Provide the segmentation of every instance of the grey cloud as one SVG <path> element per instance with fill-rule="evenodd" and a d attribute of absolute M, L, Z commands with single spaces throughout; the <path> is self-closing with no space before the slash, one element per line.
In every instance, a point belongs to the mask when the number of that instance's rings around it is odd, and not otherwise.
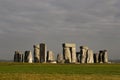
<path fill-rule="evenodd" d="M 18 49 L 22 50 L 27 49 L 31 49 L 32 51 L 32 45 L 41 42 L 45 42 L 47 43 L 49 48 L 53 50 L 56 53 L 60 53 L 62 52 L 61 43 L 64 42 L 74 42 L 79 45 L 77 45 L 77 48 L 81 45 L 87 45 L 96 51 L 99 49 L 104 48 L 108 48 L 110 52 L 110 58 L 114 59 L 115 58 L 119 58 L 120 55 L 118 54 L 120 45 L 119 46 L 120 35 L 119 37 L 120 31 L 120 14 L 120 5 L 119 7 L 120 1 L 118 0 L 33 0 L 0 0 L 0 36 L 0 41 L 1 45 L 0 52 L 1 53 L 0 58 L 8 59 L 12 59 L 12 56 L 14 52 L 14 50 Z M 79 50 L 78 48 L 77 51 Z"/>

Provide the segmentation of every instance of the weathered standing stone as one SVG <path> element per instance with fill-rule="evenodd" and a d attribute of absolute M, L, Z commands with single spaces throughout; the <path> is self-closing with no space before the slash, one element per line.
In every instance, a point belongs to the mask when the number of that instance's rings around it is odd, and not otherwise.
<path fill-rule="evenodd" d="M 76 63 L 76 59 L 77 61 L 76 56 L 76 49 L 77 48 L 73 47 L 71 53 L 72 57 L 71 55 L 72 59 L 71 60 L 72 63 Z"/>
<path fill-rule="evenodd" d="M 88 61 L 85 63 L 94 63 L 93 55 L 93 51 L 89 49 L 87 51 L 87 57 L 86 55 L 87 59 L 86 61 Z"/>
<path fill-rule="evenodd" d="M 63 54 L 65 62 L 66 63 L 75 63 L 76 61 L 76 45 L 71 43 L 64 43 L 63 46 Z"/>
<path fill-rule="evenodd" d="M 97 53 L 95 53 L 94 56 L 94 63 L 98 63 L 100 61 L 97 59 L 99 59 L 98 56 L 99 58 L 99 54 Z"/>
<path fill-rule="evenodd" d="M 80 56 L 81 56 L 80 52 L 76 52 L 76 56 L 77 62 L 81 63 L 80 62 Z"/>
<path fill-rule="evenodd" d="M 23 60 L 22 55 L 19 51 L 15 51 L 14 58 L 14 62 L 22 62 L 22 58 Z"/>
<path fill-rule="evenodd" d="M 100 50 L 99 53 L 99 63 L 108 63 L 108 55 L 107 50 Z"/>
<path fill-rule="evenodd" d="M 47 53 L 47 48 L 45 44 L 43 43 L 41 43 L 40 46 L 40 62 L 42 63 L 46 63 Z"/>
<path fill-rule="evenodd" d="M 22 54 L 22 62 L 24 62 L 24 54 Z"/>
<path fill-rule="evenodd" d="M 93 51 L 92 50 L 85 46 L 80 46 L 80 62 L 83 63 L 94 63 Z"/>
<path fill-rule="evenodd" d="M 99 63 L 103 63 L 103 55 L 104 53 L 101 49 L 99 52 Z"/>
<path fill-rule="evenodd" d="M 70 49 L 66 47 L 66 49 L 65 47 L 63 51 L 65 62 L 66 63 L 71 63 L 71 56 Z"/>
<path fill-rule="evenodd" d="M 63 59 L 63 55 L 61 54 L 57 54 L 57 63 L 64 63 Z"/>
<path fill-rule="evenodd" d="M 34 62 L 40 62 L 40 45 L 35 45 L 33 46 L 34 48 Z"/>
<path fill-rule="evenodd" d="M 80 62 L 82 63 L 86 63 L 87 55 L 86 57 L 87 53 L 88 47 L 81 46 L 80 49 L 80 55 L 81 53 L 80 60 L 81 58 Z"/>
<path fill-rule="evenodd" d="M 31 51 L 25 51 L 24 58 L 24 62 L 32 63 L 32 55 Z"/>
<path fill-rule="evenodd" d="M 104 50 L 103 57 L 103 61 L 104 63 L 108 63 L 108 55 L 107 50 Z"/>
<path fill-rule="evenodd" d="M 47 51 L 47 62 L 51 62 L 54 61 L 54 55 L 52 51 Z"/>

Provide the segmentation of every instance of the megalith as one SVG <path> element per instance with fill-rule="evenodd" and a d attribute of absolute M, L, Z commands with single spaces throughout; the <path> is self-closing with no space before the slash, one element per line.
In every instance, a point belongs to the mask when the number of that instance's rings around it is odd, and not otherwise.
<path fill-rule="evenodd" d="M 24 58 L 24 62 L 32 63 L 32 52 L 30 51 L 25 51 Z"/>
<path fill-rule="evenodd" d="M 14 58 L 14 62 L 22 62 L 23 58 L 23 53 L 22 55 L 20 51 L 15 51 Z"/>
<path fill-rule="evenodd" d="M 104 57 L 103 58 L 104 54 L 103 56 L 104 52 L 105 51 L 101 50 L 99 52 L 99 63 L 103 63 Z"/>
<path fill-rule="evenodd" d="M 76 63 L 76 44 L 70 43 L 63 43 L 63 57 L 65 61 L 65 63 Z"/>
<path fill-rule="evenodd" d="M 108 54 L 107 50 L 100 50 L 99 53 L 99 63 L 108 63 Z"/>
<path fill-rule="evenodd" d="M 54 61 L 54 53 L 51 51 L 47 51 L 47 62 L 51 62 Z"/>
<path fill-rule="evenodd" d="M 42 63 L 46 63 L 47 53 L 47 47 L 45 43 L 41 43 L 40 46 L 40 62 Z"/>
<path fill-rule="evenodd" d="M 104 50 L 103 57 L 104 60 L 103 61 L 104 63 L 108 63 L 108 54 L 107 50 Z"/>
<path fill-rule="evenodd" d="M 63 51 L 65 52 L 63 52 L 64 54 L 65 63 L 71 63 L 71 54 L 70 49 L 66 47 L 66 49 L 65 47 Z"/>
<path fill-rule="evenodd" d="M 93 52 L 92 50 L 88 49 L 87 52 L 87 56 L 86 54 L 87 60 L 86 59 L 87 62 L 85 63 L 94 63 Z"/>
<path fill-rule="evenodd" d="M 94 53 L 94 63 L 98 63 L 99 61 L 99 54 L 98 53 Z"/>
<path fill-rule="evenodd" d="M 35 62 L 40 62 L 40 45 L 35 45 L 33 46 L 34 50 L 34 62 L 37 63 Z"/>
<path fill-rule="evenodd" d="M 57 54 L 57 63 L 64 63 L 63 56 L 62 54 Z"/>
<path fill-rule="evenodd" d="M 80 63 L 94 63 L 94 59 L 93 50 L 90 49 L 86 46 L 80 46 Z"/>
<path fill-rule="evenodd" d="M 80 62 L 81 58 L 80 60 L 81 56 L 80 58 L 81 55 L 80 52 L 76 52 L 76 56 L 77 62 L 81 63 Z"/>
<path fill-rule="evenodd" d="M 81 58 L 80 62 L 82 63 L 86 63 L 87 61 L 86 62 L 87 56 L 88 47 L 82 46 L 80 46 L 80 55 L 81 53 L 80 60 Z"/>

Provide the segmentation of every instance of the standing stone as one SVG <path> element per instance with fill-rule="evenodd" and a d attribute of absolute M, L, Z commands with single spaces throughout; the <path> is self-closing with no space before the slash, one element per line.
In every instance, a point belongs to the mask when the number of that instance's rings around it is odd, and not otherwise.
<path fill-rule="evenodd" d="M 99 52 L 99 63 L 103 63 L 103 55 L 104 53 L 101 49 Z"/>
<path fill-rule="evenodd" d="M 24 64 L 24 54 L 22 54 L 22 61 Z"/>
<path fill-rule="evenodd" d="M 104 63 L 108 63 L 108 55 L 107 50 L 104 50 L 103 57 L 103 61 Z"/>
<path fill-rule="evenodd" d="M 34 48 L 34 62 L 40 62 L 40 45 L 35 45 L 33 46 Z"/>
<path fill-rule="evenodd" d="M 66 47 L 65 49 L 64 47 L 64 53 L 63 51 L 65 62 L 66 63 L 71 63 L 71 56 L 70 49 Z"/>
<path fill-rule="evenodd" d="M 63 53 L 64 59 L 66 63 L 76 63 L 77 59 L 76 58 L 76 45 L 71 43 L 63 43 Z"/>
<path fill-rule="evenodd" d="M 80 56 L 81 56 L 80 52 L 76 52 L 76 56 L 77 62 L 81 63 L 80 62 Z"/>
<path fill-rule="evenodd" d="M 94 59 L 93 52 L 92 50 L 85 46 L 80 46 L 80 62 L 83 63 L 94 63 Z"/>
<path fill-rule="evenodd" d="M 80 57 L 81 61 L 80 59 L 81 63 L 86 63 L 87 55 L 86 57 L 87 53 L 88 47 L 81 46 L 80 49 L 80 53 L 81 55 Z"/>
<path fill-rule="evenodd" d="M 47 51 L 47 62 L 51 62 L 54 61 L 54 55 L 52 51 Z"/>
<path fill-rule="evenodd" d="M 87 63 L 94 63 L 93 55 L 93 51 L 89 49 L 88 48 L 87 54 L 86 58 L 87 56 Z"/>
<path fill-rule="evenodd" d="M 99 58 L 99 54 L 97 53 L 96 53 L 94 55 L 94 62 L 97 63 L 100 61 L 98 60 Z"/>
<path fill-rule="evenodd" d="M 77 59 L 76 58 L 76 49 L 77 48 L 73 47 L 71 53 L 72 57 L 71 55 L 72 59 L 71 60 L 72 63 L 76 63 Z"/>
<path fill-rule="evenodd" d="M 22 62 L 22 55 L 19 51 L 15 51 L 14 58 L 14 62 Z"/>
<path fill-rule="evenodd" d="M 24 60 L 24 62 L 32 63 L 32 55 L 31 51 L 25 51 Z"/>
<path fill-rule="evenodd" d="M 41 43 L 40 46 L 40 62 L 42 63 L 46 63 L 47 52 L 47 48 L 45 44 L 43 43 Z"/>
<path fill-rule="evenodd" d="M 64 63 L 63 59 L 63 55 L 62 54 L 58 54 L 57 57 L 57 63 Z"/>

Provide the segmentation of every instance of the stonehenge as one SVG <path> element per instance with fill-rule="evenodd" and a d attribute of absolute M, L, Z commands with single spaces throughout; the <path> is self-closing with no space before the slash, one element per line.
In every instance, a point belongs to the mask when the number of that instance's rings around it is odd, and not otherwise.
<path fill-rule="evenodd" d="M 72 43 L 63 43 L 63 53 L 64 57 L 63 57 L 65 61 L 65 63 L 76 63 L 76 45 Z"/>
<path fill-rule="evenodd" d="M 55 62 L 60 63 L 80 63 L 78 64 L 83 63 L 81 64 L 86 63 L 109 63 L 108 58 L 108 54 L 107 50 L 101 50 L 97 53 L 94 53 L 93 50 L 92 50 L 86 46 L 80 46 L 79 49 L 80 49 L 79 52 L 76 52 L 76 44 L 72 43 L 64 43 L 62 44 L 63 52 L 62 54 L 57 54 L 56 58 L 57 58 L 55 61 L 55 56 L 53 52 L 54 51 L 48 50 L 47 52 L 47 47 L 45 43 L 39 43 L 41 44 L 33 45 L 34 52 L 33 50 L 33 56 L 31 51 L 25 51 L 23 55 L 22 52 L 18 51 L 15 51 L 14 56 L 14 62 L 22 62 L 33 63 L 31 62 L 38 63 L 57 63 Z"/>
<path fill-rule="evenodd" d="M 31 51 L 25 51 L 25 53 L 23 54 L 18 51 L 15 51 L 14 58 L 14 62 L 25 62 L 32 63 L 32 55 Z"/>
<path fill-rule="evenodd" d="M 98 55 L 98 53 L 93 53 L 93 51 L 87 47 L 85 46 L 80 46 L 80 54 L 79 52 L 80 56 L 80 63 L 108 63 L 108 55 L 107 50 L 100 50 Z M 78 54 L 77 53 L 77 55 L 78 55 Z"/>

